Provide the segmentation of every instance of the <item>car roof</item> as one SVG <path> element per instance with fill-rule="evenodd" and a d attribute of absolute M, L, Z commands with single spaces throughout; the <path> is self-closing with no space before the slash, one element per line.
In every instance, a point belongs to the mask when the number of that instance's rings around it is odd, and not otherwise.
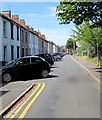
<path fill-rule="evenodd" d="M 38 54 L 34 54 L 37 55 L 41 55 L 50 54 L 48 53 L 42 53 Z"/>
<path fill-rule="evenodd" d="M 23 56 L 25 57 L 21 57 L 20 59 L 27 58 L 40 58 L 37 56 Z"/>

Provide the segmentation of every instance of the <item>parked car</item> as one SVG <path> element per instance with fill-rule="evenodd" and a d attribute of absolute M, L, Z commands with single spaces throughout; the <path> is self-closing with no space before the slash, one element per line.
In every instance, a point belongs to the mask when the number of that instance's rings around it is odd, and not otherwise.
<path fill-rule="evenodd" d="M 50 68 L 48 62 L 46 62 L 43 58 L 35 56 L 26 56 L 28 57 L 23 57 L 19 59 L 17 59 L 13 61 L 12 61 L 5 66 L 2 67 L 2 69 L 0 69 L 0 75 L 2 75 L 2 78 L 3 82 L 8 82 L 12 81 L 15 77 L 19 77 L 21 78 L 25 77 L 29 75 L 30 76 L 40 75 L 40 76 L 45 78 L 49 75 L 50 71 Z"/>
<path fill-rule="evenodd" d="M 43 53 L 45 54 L 37 54 L 34 56 L 38 56 L 44 58 L 49 64 L 51 67 L 54 63 L 54 61 L 53 56 L 48 53 Z"/>
<path fill-rule="evenodd" d="M 60 58 L 62 58 L 60 54 L 54 53 L 50 54 L 53 56 L 55 61 L 58 61 L 62 59 Z"/>
<path fill-rule="evenodd" d="M 65 54 L 62 52 L 58 54 L 62 55 L 60 56 L 63 57 L 64 57 Z"/>

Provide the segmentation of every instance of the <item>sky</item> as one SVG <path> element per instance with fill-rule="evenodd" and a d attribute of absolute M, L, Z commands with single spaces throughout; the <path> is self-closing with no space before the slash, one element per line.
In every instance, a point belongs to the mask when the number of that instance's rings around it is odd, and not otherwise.
<path fill-rule="evenodd" d="M 34 28 L 34 30 L 38 31 L 38 30 L 43 34 L 45 34 L 47 40 L 52 41 L 58 45 L 65 45 L 67 41 L 71 36 L 70 35 L 74 34 L 72 33 L 72 29 L 75 29 L 75 27 L 72 23 L 68 25 L 59 25 L 59 22 L 61 22 L 57 20 L 56 11 L 56 6 L 60 5 L 59 4 L 59 2 L 55 2 L 55 1 L 53 2 L 2 2 L 2 11 L 9 10 L 11 10 L 11 14 L 14 15 L 19 15 L 20 20 L 21 19 L 25 19 L 26 23 L 26 25 L 29 25 Z"/>

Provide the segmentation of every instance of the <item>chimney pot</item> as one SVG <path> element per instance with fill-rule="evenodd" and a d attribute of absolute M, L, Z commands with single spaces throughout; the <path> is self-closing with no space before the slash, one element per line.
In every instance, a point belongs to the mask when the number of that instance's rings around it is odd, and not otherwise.
<path fill-rule="evenodd" d="M 12 15 L 12 20 L 15 20 L 13 21 L 19 22 L 19 16 L 17 15 Z"/>
<path fill-rule="evenodd" d="M 25 20 L 24 19 L 20 19 L 20 24 L 25 26 Z"/>
<path fill-rule="evenodd" d="M 45 35 L 43 34 L 42 33 L 42 38 L 45 39 L 46 39 Z"/>
<path fill-rule="evenodd" d="M 11 18 L 11 11 L 2 11 L 2 15 L 3 14 Z"/>

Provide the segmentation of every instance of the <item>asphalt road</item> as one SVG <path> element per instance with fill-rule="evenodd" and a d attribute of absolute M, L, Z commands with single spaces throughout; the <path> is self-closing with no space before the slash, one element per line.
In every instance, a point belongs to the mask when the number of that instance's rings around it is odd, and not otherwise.
<path fill-rule="evenodd" d="M 27 113 L 25 116 L 25 118 L 100 118 L 100 94 L 99 90 L 95 87 L 93 80 L 85 71 L 83 68 L 81 68 L 79 64 L 78 65 L 75 61 L 74 62 L 70 56 L 66 55 L 61 61 L 55 63 L 55 64 L 52 68 L 49 78 L 43 79 L 39 79 L 30 81 L 28 82 L 33 82 L 38 83 L 36 82 L 45 83 L 45 86 L 43 90 L 39 96 L 31 106 L 27 112 Z"/>

